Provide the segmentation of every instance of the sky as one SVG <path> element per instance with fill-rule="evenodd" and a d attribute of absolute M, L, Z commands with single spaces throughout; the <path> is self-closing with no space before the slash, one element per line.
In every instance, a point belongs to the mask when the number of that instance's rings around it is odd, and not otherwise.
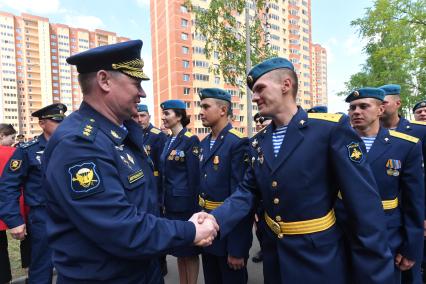
<path fill-rule="evenodd" d="M 0 0 L 0 10 L 18 15 L 23 12 L 37 15 L 49 18 L 51 23 L 63 23 L 73 27 L 79 27 L 91 30 L 102 29 L 115 32 L 119 35 L 135 39 L 141 39 L 144 43 L 142 50 L 142 57 L 145 62 L 145 70 L 148 76 L 152 78 L 152 61 L 150 29 L 149 0 L 126 0 L 116 1 L 94 0 L 86 1 L 74 0 Z M 366 58 L 363 52 L 364 43 L 358 36 L 357 30 L 350 25 L 350 21 L 363 16 L 366 7 L 372 6 L 373 0 L 359 0 L 355 1 L 335 0 L 312 0 L 312 37 L 314 43 L 318 43 L 326 47 L 328 55 L 328 80 L 329 112 L 346 111 L 347 107 L 342 97 L 338 97 L 334 94 L 344 90 L 344 83 L 349 80 L 350 76 L 359 71 Z M 152 81 L 147 81 L 142 83 L 148 96 L 145 102 L 152 107 L 153 103 L 153 94 Z"/>

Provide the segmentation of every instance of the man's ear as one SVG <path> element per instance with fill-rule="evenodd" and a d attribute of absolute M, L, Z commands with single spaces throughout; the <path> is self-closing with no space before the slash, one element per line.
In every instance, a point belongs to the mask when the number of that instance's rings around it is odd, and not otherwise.
<path fill-rule="evenodd" d="M 101 89 L 105 92 L 109 92 L 111 89 L 111 74 L 108 72 L 104 70 L 99 70 L 96 75 L 96 82 Z"/>

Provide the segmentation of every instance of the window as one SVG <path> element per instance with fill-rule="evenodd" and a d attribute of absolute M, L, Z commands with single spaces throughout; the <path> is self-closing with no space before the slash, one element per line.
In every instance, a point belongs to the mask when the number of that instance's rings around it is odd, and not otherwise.
<path fill-rule="evenodd" d="M 184 28 L 188 27 L 188 20 L 184 19 L 181 19 L 181 27 L 185 27 Z"/>
<path fill-rule="evenodd" d="M 185 46 L 182 46 L 182 53 L 184 54 L 188 54 L 189 52 L 189 48 Z"/>
<path fill-rule="evenodd" d="M 190 93 L 190 88 L 186 87 L 185 86 L 183 91 L 184 95 L 189 95 Z"/>
<path fill-rule="evenodd" d="M 180 7 L 180 11 L 183 13 L 188 13 L 188 10 L 186 6 L 182 5 Z"/>
<path fill-rule="evenodd" d="M 185 60 L 183 60 L 183 68 L 189 68 L 189 61 Z"/>
<path fill-rule="evenodd" d="M 189 74 L 188 74 L 184 74 L 183 77 L 183 81 L 187 82 L 188 80 L 189 82 L 190 76 Z"/>
<path fill-rule="evenodd" d="M 181 36 L 182 41 L 183 40 L 187 40 L 188 38 L 188 34 L 186 33 L 182 33 Z"/>

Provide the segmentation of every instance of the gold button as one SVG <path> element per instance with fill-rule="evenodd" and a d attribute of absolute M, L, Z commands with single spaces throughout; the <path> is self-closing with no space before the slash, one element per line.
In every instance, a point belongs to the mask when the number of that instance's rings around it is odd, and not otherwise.
<path fill-rule="evenodd" d="M 276 197 L 273 201 L 274 204 L 279 204 L 279 199 L 277 198 Z"/>
<path fill-rule="evenodd" d="M 277 181 L 273 181 L 272 184 L 273 189 L 274 188 L 277 187 L 278 184 Z"/>
<path fill-rule="evenodd" d="M 281 233 L 279 235 L 278 233 L 278 238 L 281 239 L 285 236 L 283 235 L 285 234 Z"/>
<path fill-rule="evenodd" d="M 281 217 L 282 216 L 276 216 L 275 219 L 278 223 L 279 222 L 282 220 Z"/>

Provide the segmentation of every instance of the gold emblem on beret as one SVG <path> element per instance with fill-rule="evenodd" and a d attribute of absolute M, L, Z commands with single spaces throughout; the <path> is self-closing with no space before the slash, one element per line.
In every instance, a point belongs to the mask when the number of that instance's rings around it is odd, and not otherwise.
<path fill-rule="evenodd" d="M 252 76 L 250 75 L 248 76 L 247 77 L 247 82 L 249 85 L 253 84 L 254 80 Z"/>
<path fill-rule="evenodd" d="M 358 97 L 360 95 L 358 91 L 354 91 L 353 94 L 353 96 Z"/>

